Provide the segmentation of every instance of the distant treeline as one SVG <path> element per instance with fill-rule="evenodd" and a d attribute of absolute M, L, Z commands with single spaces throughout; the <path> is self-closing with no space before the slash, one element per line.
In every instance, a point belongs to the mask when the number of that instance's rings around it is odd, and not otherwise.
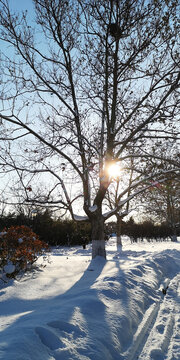
<path fill-rule="evenodd" d="M 11 226 L 24 225 L 29 226 L 35 233 L 39 235 L 40 239 L 52 246 L 60 245 L 64 246 L 85 245 L 91 241 L 91 225 L 88 223 L 84 223 L 76 222 L 72 220 L 59 218 L 60 219 L 53 219 L 48 211 L 43 212 L 45 213 L 38 213 L 33 217 L 26 216 L 23 213 L 18 215 L 11 213 L 5 216 L 0 216 L 0 231 Z M 132 242 L 141 241 L 145 239 L 149 240 L 165 240 L 173 235 L 173 230 L 167 224 L 155 225 L 150 221 L 145 221 L 140 224 L 134 222 L 133 218 L 126 222 L 121 221 L 121 235 L 126 235 L 130 237 Z M 106 224 L 105 231 L 105 238 L 107 239 L 112 233 L 116 233 L 116 222 L 111 222 Z M 176 234 L 180 236 L 180 228 L 176 228 Z"/>
<path fill-rule="evenodd" d="M 172 229 L 172 228 L 169 224 L 165 223 L 164 223 L 157 225 L 152 222 L 148 220 L 145 221 L 141 223 L 137 223 L 132 219 L 134 218 L 130 218 L 130 220 L 126 222 L 122 221 L 121 222 L 121 235 L 125 235 L 129 236 L 132 242 L 142 241 L 145 239 L 149 241 L 154 240 L 159 241 L 166 240 L 169 238 L 173 238 L 174 235 L 180 236 L 180 226 L 176 227 L 176 229 Z M 109 223 L 108 225 L 111 230 L 111 231 L 116 233 L 116 223 Z"/>

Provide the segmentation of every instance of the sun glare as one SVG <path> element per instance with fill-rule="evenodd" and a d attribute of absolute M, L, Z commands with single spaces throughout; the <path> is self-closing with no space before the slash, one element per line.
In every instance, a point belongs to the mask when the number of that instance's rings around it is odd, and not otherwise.
<path fill-rule="evenodd" d="M 109 165 L 108 169 L 108 173 L 111 178 L 116 179 L 120 176 L 121 170 L 119 165 L 117 164 L 113 164 Z"/>

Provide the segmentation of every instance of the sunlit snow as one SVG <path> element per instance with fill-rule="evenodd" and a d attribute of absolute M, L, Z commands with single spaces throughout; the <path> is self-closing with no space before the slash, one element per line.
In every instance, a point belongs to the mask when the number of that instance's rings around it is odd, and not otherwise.
<path fill-rule="evenodd" d="M 115 238 L 111 238 L 107 244 L 107 260 L 97 257 L 91 261 L 91 246 L 67 248 L 54 248 L 50 257 L 50 261 L 45 268 L 40 268 L 28 273 L 14 281 L 10 280 L 9 284 L 5 284 L 0 281 L 0 359 L 7 360 L 70 360 L 74 359 L 85 360 L 173 360 L 180 360 L 180 308 L 179 304 L 180 294 L 179 276 L 180 264 L 180 243 L 168 242 L 131 244 L 127 238 L 123 238 L 123 246 L 120 253 L 116 252 Z M 163 294 L 162 289 L 166 289 L 166 294 Z"/>

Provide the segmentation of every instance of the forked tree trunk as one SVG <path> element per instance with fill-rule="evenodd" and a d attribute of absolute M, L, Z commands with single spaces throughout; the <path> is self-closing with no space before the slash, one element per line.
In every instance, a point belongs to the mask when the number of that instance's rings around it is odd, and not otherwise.
<path fill-rule="evenodd" d="M 97 256 L 101 256 L 106 259 L 105 243 L 104 228 L 104 220 L 102 216 L 103 215 L 96 215 L 91 221 L 92 235 L 92 258 L 94 258 Z"/>

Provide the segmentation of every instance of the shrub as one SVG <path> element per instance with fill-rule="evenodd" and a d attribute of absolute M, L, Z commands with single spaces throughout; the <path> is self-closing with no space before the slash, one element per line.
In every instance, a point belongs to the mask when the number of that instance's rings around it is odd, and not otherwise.
<path fill-rule="evenodd" d="M 39 256 L 44 255 L 49 249 L 47 244 L 39 239 L 38 235 L 35 234 L 29 227 L 25 226 L 11 226 L 8 230 L 4 229 L 0 234 L 0 267 L 2 272 L 6 274 L 7 277 L 13 277 L 17 274 L 22 270 L 25 270 L 32 267 L 32 264 L 37 260 Z"/>

